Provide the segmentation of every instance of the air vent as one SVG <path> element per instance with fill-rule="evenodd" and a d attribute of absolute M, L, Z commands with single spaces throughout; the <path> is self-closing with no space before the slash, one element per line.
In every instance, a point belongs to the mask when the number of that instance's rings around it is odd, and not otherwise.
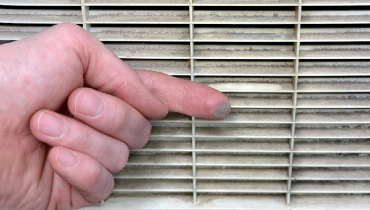
<path fill-rule="evenodd" d="M 154 121 L 152 134 L 146 147 L 132 152 L 126 168 L 115 175 L 116 185 L 112 195 L 104 201 L 86 209 L 306 209 L 369 209 L 370 202 L 370 1 L 363 0 L 155 0 L 0 0 L 0 41 L 18 40 L 39 32 L 57 23 L 68 21 L 78 24 L 95 35 L 118 56 L 136 69 L 146 69 L 163 72 L 178 77 L 203 83 L 225 92 L 232 103 L 232 112 L 227 118 L 217 121 L 204 120 L 173 113 L 162 120 Z"/>

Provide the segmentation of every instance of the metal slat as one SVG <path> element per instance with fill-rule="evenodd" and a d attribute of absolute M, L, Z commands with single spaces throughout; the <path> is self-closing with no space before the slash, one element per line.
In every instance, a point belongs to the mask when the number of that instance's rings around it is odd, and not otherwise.
<path fill-rule="evenodd" d="M 37 24 L 35 23 L 42 24 L 53 24 L 65 22 L 70 22 L 78 24 L 82 24 L 82 14 L 80 10 L 60 9 L 61 10 L 50 9 L 46 10 L 46 9 L 8 9 L 4 9 L 0 8 L 0 19 L 4 23 L 28 23 Z"/>
<path fill-rule="evenodd" d="M 255 92 L 253 93 L 259 92 L 288 93 L 293 91 L 292 80 L 291 78 L 270 78 L 250 77 L 252 78 L 244 77 L 240 78 L 240 77 L 234 78 L 236 77 L 199 77 L 195 81 L 205 84 L 213 88 L 223 92 Z"/>
<path fill-rule="evenodd" d="M 302 23 L 317 24 L 336 24 L 349 23 L 353 24 L 358 23 L 360 24 L 369 23 L 370 19 L 369 14 L 370 14 L 370 10 L 362 10 L 358 11 L 358 10 L 349 11 L 333 10 L 329 11 L 311 10 L 303 10 L 302 13 Z"/>
<path fill-rule="evenodd" d="M 302 181 L 294 181 L 292 184 L 292 193 L 296 194 L 300 193 L 301 194 L 307 194 L 311 193 L 316 194 L 318 193 L 323 194 L 329 194 L 333 193 L 335 194 L 354 193 L 358 194 L 361 193 L 365 193 L 369 194 L 370 192 L 370 182 L 366 181 L 344 181 L 336 182 L 338 181 L 333 182 L 327 181 L 316 181 L 312 182 Z"/>
<path fill-rule="evenodd" d="M 222 167 L 214 168 L 201 168 L 201 167 L 197 169 L 197 179 L 200 180 L 268 180 L 266 181 L 274 180 L 288 180 L 286 169 L 282 168 L 278 169 L 278 168 L 229 168 Z"/>
<path fill-rule="evenodd" d="M 189 1 L 185 0 L 85 0 L 85 5 L 92 6 L 98 5 L 101 6 L 107 6 L 107 5 L 111 6 L 115 5 L 116 6 L 138 6 L 136 5 L 145 6 L 184 6 L 189 5 Z"/>
<path fill-rule="evenodd" d="M 251 45 L 245 44 L 237 44 L 233 45 L 227 44 L 219 44 L 215 45 L 207 44 L 195 44 L 194 49 L 194 55 L 196 59 L 257 59 L 291 59 L 295 58 L 294 49 L 293 45 L 272 45 L 264 44 L 266 45 L 250 44 Z"/>
<path fill-rule="evenodd" d="M 350 42 L 365 41 L 369 41 L 370 39 L 370 29 L 366 27 L 361 27 L 343 28 L 337 27 L 339 28 L 315 28 L 311 27 L 313 28 L 302 28 L 301 31 L 301 41 L 304 42 L 320 42 L 318 41 L 327 42 Z"/>
<path fill-rule="evenodd" d="M 34 6 L 38 5 L 43 6 L 80 6 L 81 4 L 81 0 L 2 0 L 1 3 L 1 5 L 9 5 L 30 6 Z"/>
<path fill-rule="evenodd" d="M 230 115 L 225 118 L 217 121 L 213 121 L 199 118 L 196 119 L 196 124 L 200 126 L 207 124 L 220 124 L 224 123 L 231 124 L 257 123 L 276 123 L 285 124 L 292 123 L 291 109 L 232 109 Z"/>
<path fill-rule="evenodd" d="M 344 167 L 351 168 L 360 168 L 364 167 L 369 168 L 370 166 L 370 157 L 368 156 L 354 154 L 348 155 L 340 155 L 336 154 L 330 155 L 308 155 L 296 154 L 293 163 L 293 167 L 312 167 L 316 168 L 319 167 L 323 167 L 328 168 L 326 167 L 340 168 Z"/>
<path fill-rule="evenodd" d="M 100 24 L 104 23 L 109 24 L 115 23 L 122 24 L 135 24 L 139 23 L 148 24 L 156 24 L 160 23 L 165 24 L 178 24 L 185 23 L 183 24 L 189 23 L 189 12 L 185 10 L 131 10 L 127 9 L 117 10 L 117 8 L 113 8 L 116 10 L 112 10 L 104 9 L 106 10 L 94 9 L 90 9 L 89 15 L 87 18 L 87 23 L 94 24 Z"/>
<path fill-rule="evenodd" d="M 325 123 L 330 124 L 336 123 L 349 124 L 370 123 L 370 110 L 368 109 L 312 109 L 298 109 L 296 115 L 296 123 L 314 123 L 321 124 Z"/>
<path fill-rule="evenodd" d="M 149 42 L 147 41 L 156 42 L 184 42 L 189 41 L 189 28 L 173 27 L 152 27 L 146 27 L 91 27 L 89 31 L 102 41 L 117 41 L 115 42 L 121 41 L 125 42 L 130 41 L 144 41 Z"/>
<path fill-rule="evenodd" d="M 302 58 L 317 59 L 363 59 L 370 58 L 369 52 L 370 46 L 369 44 L 357 44 L 335 45 L 330 44 L 326 45 L 325 44 L 317 45 L 313 44 L 307 45 L 306 43 L 301 45 L 300 50 L 300 55 Z"/>
<path fill-rule="evenodd" d="M 197 163 L 196 161 L 197 166 L 213 166 L 246 167 L 284 167 L 288 166 L 288 155 L 254 155 L 232 154 L 205 154 L 199 153 L 197 156 Z"/>
<path fill-rule="evenodd" d="M 189 50 L 189 46 L 184 44 L 139 44 L 135 43 L 129 44 L 124 44 L 118 43 L 116 44 L 105 44 L 106 47 L 115 53 L 118 57 L 128 59 L 126 58 L 145 59 L 189 59 L 190 57 Z"/>
<path fill-rule="evenodd" d="M 298 168 L 293 170 L 293 178 L 296 180 L 333 180 L 331 181 L 340 180 L 365 180 L 369 181 L 370 179 L 370 168 L 360 168 L 356 169 L 352 168 L 320 168 L 316 169 L 308 168 Z"/>
<path fill-rule="evenodd" d="M 118 173 L 114 174 L 114 178 L 117 179 L 190 179 L 192 178 L 191 169 L 190 167 L 167 167 L 145 166 L 127 166 L 126 165 L 125 170 L 123 170 Z"/>
<path fill-rule="evenodd" d="M 314 61 L 313 62 L 307 61 L 301 61 L 299 68 L 299 75 L 302 76 L 365 76 L 370 75 L 370 62 L 366 61 L 345 61 L 343 62 L 339 61 L 335 62 L 331 61 L 324 61 L 320 62 Z"/>
<path fill-rule="evenodd" d="M 225 0 L 221 2 L 216 0 L 194 0 L 193 3 L 194 6 L 297 6 L 299 1 L 295 0 L 261 0 L 257 1 L 251 0 Z"/>
<path fill-rule="evenodd" d="M 19 40 L 33 35 L 47 29 L 50 27 L 46 27 L 40 26 L 42 27 L 36 26 L 25 26 L 3 25 L 5 26 L 0 26 L 0 40 Z"/>
<path fill-rule="evenodd" d="M 253 10 L 227 11 L 227 9 L 221 11 L 219 10 L 210 11 L 206 10 L 201 10 L 201 7 L 200 10 L 194 10 L 194 22 L 198 24 L 222 24 L 226 23 L 231 24 L 287 24 L 293 24 L 297 23 L 297 19 L 295 15 L 294 11 L 278 11 L 280 10 L 272 11 L 257 11 Z"/>
<path fill-rule="evenodd" d="M 231 103 L 233 109 L 234 108 L 291 108 L 293 107 L 292 98 L 292 94 L 282 93 L 274 93 L 276 94 L 270 93 L 226 93 Z"/>
<path fill-rule="evenodd" d="M 341 5 L 345 6 L 370 5 L 370 1 L 369 3 L 368 0 L 302 0 L 302 5 L 307 6 L 337 6 Z"/>
<path fill-rule="evenodd" d="M 276 76 L 291 76 L 295 75 L 294 72 L 293 62 L 289 61 L 236 61 L 206 61 L 200 60 L 195 62 L 194 67 L 195 75 L 198 76 L 267 76 L 271 77 Z"/>
<path fill-rule="evenodd" d="M 197 42 L 258 42 L 294 42 L 297 40 L 295 36 L 293 28 L 232 28 L 228 28 L 196 27 L 194 31 L 194 41 Z"/>
<path fill-rule="evenodd" d="M 253 194 L 258 193 L 284 193 L 287 191 L 286 186 L 286 181 L 252 181 L 254 182 L 248 181 L 211 181 L 201 180 L 197 182 L 197 192 L 206 193 L 249 193 Z"/>
<path fill-rule="evenodd" d="M 192 181 L 190 180 L 154 180 L 156 181 L 141 179 L 134 180 L 136 179 L 125 180 L 119 179 L 115 179 L 115 187 L 113 191 L 114 192 L 164 192 L 168 193 L 175 192 L 192 192 Z"/>

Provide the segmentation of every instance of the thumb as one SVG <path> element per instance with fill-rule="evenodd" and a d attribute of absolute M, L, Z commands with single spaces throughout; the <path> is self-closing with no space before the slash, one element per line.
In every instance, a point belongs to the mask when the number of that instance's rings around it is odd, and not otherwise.
<path fill-rule="evenodd" d="M 159 99 L 148 90 L 136 72 L 130 67 L 122 61 L 102 43 L 95 37 L 80 27 L 76 25 L 68 23 L 64 23 L 53 27 L 40 33 L 36 38 L 48 40 L 52 37 L 65 43 L 71 47 L 73 51 L 80 61 L 82 66 L 84 81 L 87 85 L 102 92 L 114 95 L 126 102 L 136 109 L 146 117 L 150 119 L 160 119 L 167 115 L 168 111 L 168 107 Z"/>

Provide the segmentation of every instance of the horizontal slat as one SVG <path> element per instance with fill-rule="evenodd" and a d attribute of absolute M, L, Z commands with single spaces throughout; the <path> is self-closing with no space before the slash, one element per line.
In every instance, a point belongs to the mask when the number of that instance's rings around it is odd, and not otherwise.
<path fill-rule="evenodd" d="M 207 138 L 214 138 L 212 139 L 221 138 L 287 138 L 291 137 L 290 126 L 286 125 L 277 126 L 267 125 L 266 126 L 256 127 L 251 127 L 253 126 L 247 127 L 248 126 L 242 127 L 221 126 L 217 127 L 197 127 L 195 133 L 196 137 L 200 137 L 204 139 Z"/>
<path fill-rule="evenodd" d="M 118 10 L 115 7 L 114 10 L 108 10 L 108 8 L 104 10 L 92 9 L 91 7 L 87 21 L 89 23 L 117 23 L 121 24 L 130 23 L 143 23 L 147 24 L 148 23 L 169 23 L 173 24 L 180 23 L 189 23 L 189 11 L 187 10 L 128 10 L 124 9 Z"/>
<path fill-rule="evenodd" d="M 191 116 L 186 115 L 174 112 L 169 112 L 163 119 L 157 120 L 152 120 L 152 124 L 154 124 L 160 122 L 167 122 L 179 124 L 187 123 L 191 123 L 192 118 L 191 117 Z"/>
<path fill-rule="evenodd" d="M 299 141 L 300 142 L 295 142 L 294 147 L 294 152 L 296 153 L 298 152 L 303 153 L 370 153 L 370 141 L 366 140 L 330 140 L 332 141 L 326 140 L 314 141 L 309 141 L 303 142 Z"/>
<path fill-rule="evenodd" d="M 271 152 L 288 152 L 290 151 L 289 144 L 288 142 L 284 143 L 277 143 L 272 141 L 270 142 L 259 142 L 237 141 L 201 141 L 197 141 L 196 147 L 196 151 L 199 152 L 210 152 L 214 153 L 219 152 L 229 152 L 233 153 L 244 152 L 251 152 L 255 153 L 264 152 L 264 153 Z"/>
<path fill-rule="evenodd" d="M 293 44 L 291 45 L 278 45 L 242 44 L 237 44 L 233 45 L 229 44 L 194 44 L 194 54 L 195 58 L 200 59 L 249 59 L 291 59 L 295 58 L 294 48 Z"/>
<path fill-rule="evenodd" d="M 298 124 L 296 127 L 295 137 L 298 138 L 368 138 L 370 135 L 370 130 L 369 125 L 353 124 L 348 125 L 344 124 L 342 125 L 338 124 L 334 124 L 330 125 L 330 124 L 319 125 L 317 124 L 311 125 Z"/>
<path fill-rule="evenodd" d="M 196 119 L 196 125 L 199 125 L 205 123 L 211 124 L 222 123 L 259 123 L 263 122 L 268 123 L 288 123 L 292 122 L 291 110 L 289 109 L 233 109 L 230 114 L 226 117 L 220 120 L 214 121 L 203 119 Z"/>
<path fill-rule="evenodd" d="M 188 179 L 192 178 L 192 168 L 190 167 L 163 167 L 143 166 L 126 166 L 124 170 L 123 170 L 118 173 L 114 174 L 115 179 Z"/>
<path fill-rule="evenodd" d="M 166 194 L 139 194 L 115 193 L 105 202 L 85 209 L 122 209 L 122 203 L 125 203 L 125 208 L 134 209 L 142 208 L 153 209 L 170 209 L 175 207 L 178 209 L 206 209 L 240 209 L 240 207 L 246 207 L 258 209 L 265 209 L 284 210 L 288 209 L 293 210 L 297 210 L 322 209 L 328 207 L 339 210 L 358 209 L 366 209 L 370 204 L 370 195 L 314 195 L 292 195 L 291 201 L 291 205 L 286 204 L 286 195 L 268 195 L 264 194 L 260 195 L 240 195 L 220 194 L 222 195 L 213 194 L 199 193 L 197 203 L 193 204 L 191 195 L 177 194 L 170 195 Z"/>
<path fill-rule="evenodd" d="M 189 41 L 190 40 L 189 27 L 183 28 L 185 27 L 152 27 L 154 26 L 148 27 L 129 27 L 91 27 L 89 31 L 102 41 L 152 41 L 159 42 L 157 41 L 168 42 L 174 42 Z"/>
<path fill-rule="evenodd" d="M 370 10 L 354 10 L 350 11 L 346 10 L 347 11 L 335 10 L 321 10 L 323 11 L 317 10 L 309 10 L 307 11 L 303 9 L 302 14 L 302 23 L 331 23 L 331 24 L 335 23 L 339 24 L 340 23 L 368 23 L 370 20 Z"/>
<path fill-rule="evenodd" d="M 345 193 L 370 193 L 370 182 L 359 181 L 355 181 L 347 182 L 349 181 L 333 182 L 322 182 L 317 181 L 315 182 L 311 182 L 293 181 L 292 184 L 291 193 L 297 194 L 298 193 L 316 193 L 314 194 L 321 193 L 334 193 L 338 194 Z"/>
<path fill-rule="evenodd" d="M 151 140 L 141 149 L 135 150 L 138 151 L 191 151 L 192 147 L 192 145 L 191 141 L 178 141 L 180 140 L 174 141 L 165 141 L 155 140 Z"/>
<path fill-rule="evenodd" d="M 190 46 L 185 44 L 133 44 L 135 43 L 129 44 L 124 44 L 119 43 L 115 44 L 105 44 L 109 49 L 115 53 L 118 57 L 123 58 L 140 58 L 161 59 L 188 59 L 190 56 Z"/>
<path fill-rule="evenodd" d="M 132 209 L 140 209 L 144 208 L 149 209 L 169 209 L 173 208 L 180 209 L 221 209 L 240 209 L 240 207 L 251 207 L 255 206 L 259 208 L 266 209 L 282 210 L 287 208 L 285 195 L 231 195 L 229 194 L 223 195 L 199 193 L 197 203 L 193 204 L 193 197 L 189 194 L 182 194 L 178 193 L 169 195 L 170 194 L 150 193 L 130 193 L 132 194 L 124 193 L 115 193 L 103 203 L 87 208 L 88 209 L 122 209 L 122 204 L 125 203 L 125 208 Z"/>
<path fill-rule="evenodd" d="M 144 70 L 148 70 L 160 72 L 171 75 L 185 76 L 189 75 L 189 77 L 191 72 L 190 67 L 190 61 L 178 60 L 179 61 L 165 60 L 124 60 L 128 65 L 135 69 Z"/>
<path fill-rule="evenodd" d="M 285 167 L 289 166 L 288 159 L 288 155 L 244 155 L 226 154 L 228 155 L 222 154 L 217 155 L 207 154 L 198 154 L 196 161 L 197 166 L 238 166 L 238 167 L 242 166 L 247 167 L 245 166 L 271 167 Z"/>
<path fill-rule="evenodd" d="M 18 40 L 31 36 L 49 28 L 49 27 L 29 26 L 24 26 L 6 25 L 2 25 L 4 26 L 0 26 L 0 40 Z"/>
<path fill-rule="evenodd" d="M 251 0 L 225 0 L 221 2 L 216 0 L 193 0 L 193 5 L 198 6 L 206 5 L 213 6 L 297 6 L 298 4 L 297 0 L 261 0 L 257 1 Z"/>
<path fill-rule="evenodd" d="M 81 0 L 2 0 L 1 3 L 1 5 L 16 5 L 23 6 L 27 5 L 32 6 L 38 5 L 47 6 L 76 6 L 81 5 Z"/>
<path fill-rule="evenodd" d="M 204 76 L 208 75 L 225 76 L 256 76 L 260 75 L 269 76 L 295 76 L 294 71 L 293 62 L 279 61 L 281 62 L 271 61 L 201 61 L 195 61 L 194 66 L 194 72 L 195 76 Z M 370 75 L 370 69 L 369 72 Z"/>
<path fill-rule="evenodd" d="M 0 19 L 4 23 L 39 23 L 52 24 L 65 22 L 82 23 L 82 17 L 81 10 L 73 10 L 69 9 L 61 10 L 49 9 L 45 10 L 39 9 L 0 9 Z"/>
<path fill-rule="evenodd" d="M 300 77 L 298 80 L 298 90 L 301 92 L 331 92 L 329 93 L 336 92 L 370 92 L 370 78 L 364 77 L 330 77 L 320 78 Z"/>
<path fill-rule="evenodd" d="M 294 32 L 294 28 L 252 28 L 248 27 L 244 28 L 234 28 L 206 27 L 208 28 L 202 27 L 194 27 L 194 42 L 291 42 L 298 41 Z"/>
<path fill-rule="evenodd" d="M 370 29 L 366 27 L 348 28 L 329 28 L 325 27 L 321 28 L 315 28 L 311 27 L 313 28 L 301 28 L 301 42 L 305 42 L 305 41 L 309 42 L 326 41 L 330 42 L 341 41 L 369 41 L 370 39 Z"/>
<path fill-rule="evenodd" d="M 291 200 L 291 206 L 292 210 L 301 210 L 306 209 L 304 210 L 315 209 L 323 209 L 328 208 L 332 209 L 341 210 L 355 209 L 357 210 L 362 209 L 366 209 L 370 204 L 370 195 L 354 195 L 292 195 Z"/>
<path fill-rule="evenodd" d="M 156 6 L 173 5 L 177 6 L 182 5 L 189 5 L 189 1 L 185 0 L 85 0 L 85 5 L 113 5 L 124 6 L 137 5 L 144 6 L 142 5 L 148 6 L 152 6 L 150 5 Z"/>
<path fill-rule="evenodd" d="M 192 165 L 192 158 L 191 154 L 180 154 L 180 153 L 175 155 L 173 154 L 163 154 L 149 153 L 147 154 L 131 154 L 129 158 L 129 160 L 127 164 L 129 166 L 135 165 L 139 166 L 140 165 L 145 166 L 149 165 L 154 166 L 185 166 Z"/>
<path fill-rule="evenodd" d="M 352 155 L 300 155 L 296 154 L 295 156 L 294 154 L 293 165 L 295 167 L 339 167 L 337 168 L 344 167 L 351 167 L 355 168 L 362 167 L 370 167 L 370 157 L 368 156 Z"/>
<path fill-rule="evenodd" d="M 272 78 L 250 77 L 198 77 L 194 79 L 196 82 L 200 82 L 220 91 L 227 92 L 293 92 L 294 90 L 293 85 L 292 78 Z"/>
<path fill-rule="evenodd" d="M 156 136 L 173 137 L 185 137 L 190 136 L 192 135 L 192 131 L 191 127 L 171 127 L 166 126 L 162 127 L 153 127 L 152 129 L 151 136 Z"/>
<path fill-rule="evenodd" d="M 299 123 L 370 123 L 370 109 L 298 109 L 296 113 L 296 122 Z"/>
<path fill-rule="evenodd" d="M 346 62 L 336 61 L 338 62 L 329 61 L 315 62 L 317 61 L 312 62 L 306 61 L 299 61 L 299 75 L 306 76 L 350 76 L 354 75 L 355 76 L 370 75 L 370 62 L 366 61 Z"/>
<path fill-rule="evenodd" d="M 288 180 L 288 175 L 287 170 L 283 168 L 282 169 L 256 168 L 226 168 L 222 167 L 216 168 L 199 168 L 198 166 L 196 173 L 196 178 L 199 180 L 207 179 L 205 180 Z"/>
<path fill-rule="evenodd" d="M 370 180 L 370 169 L 352 168 L 346 169 L 330 168 L 324 169 L 326 168 L 320 169 L 311 169 L 313 168 L 307 169 L 299 168 L 297 169 L 293 169 L 292 179 L 299 180 Z"/>
<path fill-rule="evenodd" d="M 333 59 L 337 58 L 344 59 L 357 59 L 370 58 L 370 45 L 366 44 L 356 45 L 352 44 L 348 45 L 348 44 L 344 45 L 324 44 L 317 45 L 313 44 L 302 44 L 300 47 L 300 55 L 302 58 L 329 59 Z"/>
<path fill-rule="evenodd" d="M 232 107 L 237 108 L 292 108 L 293 105 L 292 100 L 292 94 L 274 94 L 268 93 L 254 94 L 229 93 L 225 94 L 227 95 L 231 103 Z"/>
<path fill-rule="evenodd" d="M 258 181 L 251 182 L 249 181 L 207 181 L 197 180 L 197 192 L 218 193 L 283 193 L 288 191 L 287 186 L 285 181 L 266 182 Z"/>
<path fill-rule="evenodd" d="M 370 2 L 367 0 L 302 0 L 302 5 L 307 6 L 331 6 L 346 5 L 350 6 L 355 5 L 370 5 Z"/>
<path fill-rule="evenodd" d="M 301 108 L 318 108 L 322 107 L 329 108 L 370 108 L 370 94 L 366 94 L 362 93 L 363 94 L 298 94 L 297 106 Z"/>
<path fill-rule="evenodd" d="M 116 179 L 115 182 L 115 186 L 113 190 L 115 192 L 191 192 L 193 191 L 192 184 L 192 180 L 145 180 L 141 179 L 137 180 L 132 179 L 126 180 L 120 179 Z"/>
<path fill-rule="evenodd" d="M 194 22 L 199 23 L 205 23 L 209 24 L 216 23 L 220 24 L 221 23 L 227 23 L 231 24 L 236 23 L 236 24 L 240 23 L 257 24 L 293 24 L 297 22 L 297 19 L 294 11 L 278 11 L 280 10 L 272 11 L 257 11 L 253 10 L 231 11 L 227 11 L 227 8 L 224 8 L 224 10 L 194 10 Z"/>

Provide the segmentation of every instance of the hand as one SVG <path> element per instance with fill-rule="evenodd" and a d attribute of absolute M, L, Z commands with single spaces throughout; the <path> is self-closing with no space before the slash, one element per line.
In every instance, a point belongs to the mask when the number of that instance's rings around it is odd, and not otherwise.
<path fill-rule="evenodd" d="M 114 186 L 113 173 L 120 171 L 126 164 L 130 149 L 140 148 L 145 145 L 150 135 L 151 125 L 149 119 L 159 119 L 164 117 L 168 111 L 173 111 L 204 118 L 216 119 L 224 117 L 230 112 L 230 104 L 225 95 L 204 85 L 178 79 L 159 73 L 147 71 L 134 71 L 111 52 L 96 38 L 74 24 L 60 24 L 32 37 L 0 46 L 0 186 L 0 208 L 11 209 L 76 209 L 95 203 L 108 197 Z"/>

